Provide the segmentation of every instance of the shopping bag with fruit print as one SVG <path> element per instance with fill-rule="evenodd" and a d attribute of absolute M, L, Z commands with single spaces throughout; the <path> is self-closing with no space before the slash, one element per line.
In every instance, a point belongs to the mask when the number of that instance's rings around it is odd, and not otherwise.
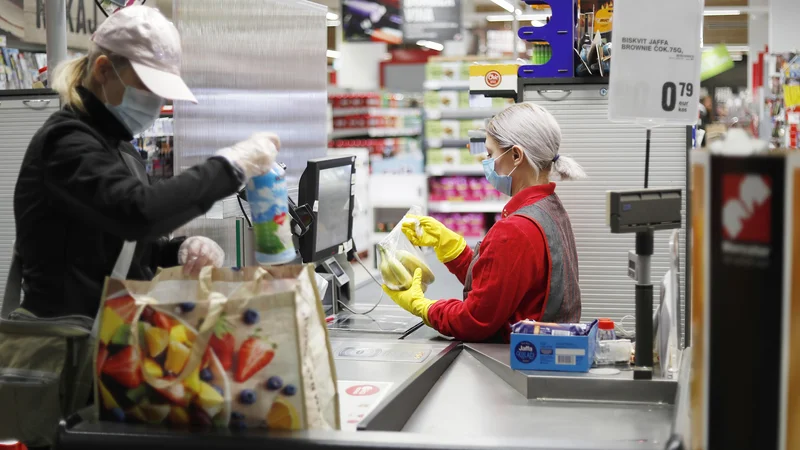
<path fill-rule="evenodd" d="M 185 276 L 180 268 L 161 270 L 151 282 L 107 279 L 99 321 L 99 333 L 96 354 L 96 409 L 101 420 L 141 423 L 171 427 L 229 427 L 235 429 L 262 427 L 274 429 L 339 429 L 339 422 L 334 370 L 327 333 L 311 266 L 289 266 L 277 269 L 252 268 L 239 270 L 205 268 L 195 280 Z"/>

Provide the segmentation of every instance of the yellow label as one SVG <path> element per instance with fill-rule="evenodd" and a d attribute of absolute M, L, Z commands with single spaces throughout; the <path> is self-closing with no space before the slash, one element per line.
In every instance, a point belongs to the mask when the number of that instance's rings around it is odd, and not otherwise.
<path fill-rule="evenodd" d="M 518 66 L 514 64 L 502 64 L 486 65 L 474 64 L 469 67 L 470 77 L 483 76 L 492 71 L 495 71 L 504 76 L 509 75 L 517 75 L 518 71 Z"/>
<path fill-rule="evenodd" d="M 692 440 L 690 447 L 694 450 L 700 450 L 704 448 L 705 425 L 703 412 L 705 408 L 704 377 L 705 373 L 704 362 L 705 345 L 704 340 L 705 310 L 705 267 L 708 262 L 705 253 L 706 194 L 705 189 L 706 166 L 700 164 L 694 164 L 692 168 L 692 205 L 692 275 L 691 298 L 691 316 L 692 334 L 691 338 L 692 356 L 692 373 L 690 383 L 690 396 Z"/>
<path fill-rule="evenodd" d="M 613 4 L 606 4 L 599 10 L 595 13 L 594 28 L 594 32 L 604 33 L 611 32 L 613 23 Z"/>

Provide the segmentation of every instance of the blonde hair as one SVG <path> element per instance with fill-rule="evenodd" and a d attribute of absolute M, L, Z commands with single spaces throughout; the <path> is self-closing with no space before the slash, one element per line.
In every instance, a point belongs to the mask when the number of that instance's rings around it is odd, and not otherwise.
<path fill-rule="evenodd" d="M 115 68 L 119 71 L 131 65 L 127 58 L 104 49 L 92 43 L 89 50 L 88 55 L 61 63 L 55 70 L 50 86 L 59 94 L 62 104 L 84 112 L 85 107 L 77 89 L 81 86 L 89 88 L 92 83 L 92 75 L 91 70 L 98 58 L 104 55 L 110 59 Z"/>
<path fill-rule="evenodd" d="M 492 137 L 498 144 L 501 149 L 508 150 L 515 146 L 522 148 L 538 179 L 540 171 L 550 171 L 551 175 L 557 175 L 556 179 L 565 180 L 573 180 L 585 178 L 586 174 L 582 168 L 573 158 L 558 154 L 562 137 L 560 127 L 555 119 L 544 107 L 531 103 L 521 103 L 510 106 L 492 118 L 486 127 L 487 135 Z"/>

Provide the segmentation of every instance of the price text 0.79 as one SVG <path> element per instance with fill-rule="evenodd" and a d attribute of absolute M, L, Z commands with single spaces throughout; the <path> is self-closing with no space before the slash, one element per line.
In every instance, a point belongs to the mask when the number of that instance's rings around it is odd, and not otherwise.
<path fill-rule="evenodd" d="M 669 112 L 674 111 L 677 107 L 679 112 L 686 112 L 689 104 L 689 100 L 684 100 L 678 101 L 678 97 L 685 98 L 692 98 L 694 91 L 693 84 L 681 82 L 682 83 L 666 82 L 662 88 L 662 94 L 661 105 L 663 110 Z"/>

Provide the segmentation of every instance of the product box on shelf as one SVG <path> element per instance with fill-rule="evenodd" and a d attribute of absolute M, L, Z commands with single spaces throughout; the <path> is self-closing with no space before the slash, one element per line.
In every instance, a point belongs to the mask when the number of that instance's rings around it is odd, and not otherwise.
<path fill-rule="evenodd" d="M 469 91 L 459 91 L 458 94 L 458 108 L 461 109 L 469 109 L 471 108 Z"/>
<path fill-rule="evenodd" d="M 452 230 L 464 237 L 482 237 L 485 233 L 485 218 L 484 214 L 478 213 L 458 214 L 460 213 L 435 213 L 430 215 L 448 228 Z"/>
<path fill-rule="evenodd" d="M 467 78 L 461 78 L 463 74 L 462 66 L 462 62 L 430 62 L 425 66 L 427 80 L 440 81 L 451 81 L 465 79 Z"/>
<path fill-rule="evenodd" d="M 356 94 L 338 94 L 329 96 L 329 100 L 333 108 L 354 108 L 377 107 L 381 107 L 381 95 L 377 93 L 360 93 Z"/>
<path fill-rule="evenodd" d="M 465 165 L 476 165 L 480 167 L 482 163 L 482 161 L 486 156 L 486 154 L 480 155 L 475 155 L 471 154 L 469 149 L 460 149 L 460 164 Z"/>
<path fill-rule="evenodd" d="M 468 120 L 460 120 L 460 132 L 459 139 L 469 139 L 468 132 L 472 130 L 479 130 L 485 128 L 485 119 L 472 119 Z"/>
<path fill-rule="evenodd" d="M 442 130 L 441 137 L 443 139 L 459 139 L 461 135 L 461 122 L 457 120 L 441 120 L 441 126 Z"/>
<path fill-rule="evenodd" d="M 367 148 L 371 154 L 380 155 L 387 157 L 397 155 L 404 153 L 417 153 L 421 152 L 421 146 L 418 139 L 414 138 L 389 138 L 385 139 L 345 139 L 332 141 L 328 144 L 330 148 Z"/>
<path fill-rule="evenodd" d="M 424 95 L 424 104 L 425 108 L 438 110 L 441 109 L 452 109 L 459 108 L 460 103 L 459 92 L 457 91 L 451 91 L 443 90 L 441 91 L 427 91 Z"/>
<path fill-rule="evenodd" d="M 529 370 L 575 372 L 588 372 L 593 363 L 595 354 L 597 327 L 595 323 L 587 336 L 564 336 L 518 333 L 510 333 L 510 367 L 515 370 Z"/>
<path fill-rule="evenodd" d="M 431 201 L 460 201 L 467 202 L 498 201 L 502 199 L 502 195 L 495 189 L 491 185 L 484 177 L 448 176 L 446 177 L 433 177 L 429 179 L 429 197 Z"/>
<path fill-rule="evenodd" d="M 442 148 L 444 149 L 428 149 L 427 156 L 428 164 L 431 165 L 452 166 L 456 167 L 461 165 L 461 149 Z"/>

